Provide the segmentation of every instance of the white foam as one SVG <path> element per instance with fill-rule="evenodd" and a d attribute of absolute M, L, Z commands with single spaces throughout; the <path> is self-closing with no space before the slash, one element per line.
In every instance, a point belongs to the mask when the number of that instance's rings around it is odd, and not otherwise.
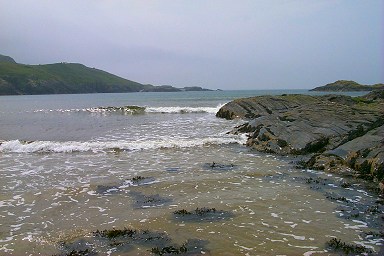
<path fill-rule="evenodd" d="M 367 228 L 368 226 L 369 225 L 365 222 L 356 220 L 352 220 L 352 222 L 357 223 L 359 224 L 356 225 L 344 224 L 345 228 L 348 229 L 354 229 Z"/>
<path fill-rule="evenodd" d="M 222 106 L 223 105 L 219 105 L 215 107 L 181 107 L 177 106 L 171 107 L 148 107 L 144 110 L 148 113 L 166 113 L 170 114 L 179 113 L 207 113 L 216 114 Z"/>
<path fill-rule="evenodd" d="M 219 110 L 224 104 L 221 104 L 215 107 L 187 107 L 175 106 L 153 107 L 143 107 L 145 113 L 161 113 L 165 114 L 186 113 L 205 113 L 216 114 Z M 95 107 L 79 109 L 40 109 L 33 111 L 38 114 L 39 112 L 44 113 L 56 112 L 61 113 L 67 113 L 86 112 L 93 113 L 124 112 L 124 114 L 130 113 L 133 114 L 137 113 L 137 111 L 129 106 L 125 106 L 121 107 Z"/>
<path fill-rule="evenodd" d="M 67 153 L 74 152 L 84 152 L 91 151 L 95 152 L 106 151 L 113 151 L 126 150 L 130 151 L 135 150 L 142 150 L 166 148 L 189 148 L 210 145 L 233 144 L 237 143 L 239 144 L 243 144 L 243 138 L 239 136 L 229 136 L 225 137 L 218 137 L 196 138 L 188 139 L 190 138 L 171 138 L 173 139 L 166 138 L 154 140 L 126 141 L 90 141 L 86 142 L 72 141 L 65 142 L 45 141 L 37 141 L 26 143 L 18 140 L 14 140 L 5 142 L 0 145 L 0 152 L 28 153 L 41 152 Z"/>
<path fill-rule="evenodd" d="M 279 215 L 275 213 L 271 213 L 271 216 L 275 218 L 279 218 Z"/>
<path fill-rule="evenodd" d="M 277 233 L 284 236 L 290 236 L 297 240 L 305 240 L 305 236 L 301 236 L 292 234 L 281 233 Z"/>

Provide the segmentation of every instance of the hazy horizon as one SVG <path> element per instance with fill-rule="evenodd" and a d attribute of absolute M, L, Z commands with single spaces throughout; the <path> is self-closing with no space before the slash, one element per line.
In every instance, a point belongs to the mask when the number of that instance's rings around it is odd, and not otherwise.
<path fill-rule="evenodd" d="M 45 64 L 67 62 L 84 64 L 143 84 L 170 85 L 177 87 L 198 86 L 211 89 L 236 90 L 291 89 L 309 89 L 339 80 L 353 80 L 362 84 L 384 83 L 384 2 L 379 0 L 360 1 L 356 0 L 333 0 L 315 1 L 285 0 L 277 1 L 257 0 L 229 1 L 225 0 L 201 1 L 172 1 L 114 0 L 110 1 L 92 0 L 77 1 L 19 0 L 0 0 L 0 36 L 1 54 L 14 58 L 16 62 L 26 64 Z"/>

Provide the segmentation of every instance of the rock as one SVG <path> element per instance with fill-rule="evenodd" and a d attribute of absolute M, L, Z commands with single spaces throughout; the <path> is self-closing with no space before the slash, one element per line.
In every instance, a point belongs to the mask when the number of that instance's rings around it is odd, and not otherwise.
<path fill-rule="evenodd" d="M 384 182 L 383 181 L 379 183 L 379 186 L 381 193 L 384 193 Z"/>
<path fill-rule="evenodd" d="M 234 129 L 232 133 L 248 133 L 247 145 L 259 151 L 284 155 L 311 155 L 306 163 L 306 167 L 336 171 L 359 171 L 359 176 L 380 182 L 384 177 L 384 106 L 383 91 L 377 90 L 363 97 L 352 98 L 348 96 L 336 95 L 314 96 L 300 95 L 262 96 L 235 100 L 223 106 L 215 116 L 228 119 L 240 118 L 248 120 L 248 122 Z"/>

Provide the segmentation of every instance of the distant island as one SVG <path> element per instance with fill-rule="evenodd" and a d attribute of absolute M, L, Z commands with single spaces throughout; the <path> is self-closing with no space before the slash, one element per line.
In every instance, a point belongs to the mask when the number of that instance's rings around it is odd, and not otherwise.
<path fill-rule="evenodd" d="M 196 86 L 192 87 L 177 88 L 169 85 L 157 86 L 147 84 L 143 84 L 122 78 L 107 72 L 95 68 L 91 68 L 79 63 L 68 63 L 64 62 L 60 63 L 40 65 L 31 65 L 19 64 L 12 58 L 8 56 L 0 55 L 0 95 L 27 95 L 50 94 L 69 94 L 92 93 L 112 93 L 135 92 L 170 92 L 193 91 L 209 91 L 211 90 Z"/>
<path fill-rule="evenodd" d="M 370 91 L 378 89 L 384 89 L 384 84 L 380 83 L 381 84 L 367 85 L 363 85 L 358 83 L 354 81 L 344 80 L 338 80 L 338 81 L 324 85 L 324 86 L 317 87 L 309 91 L 320 91 L 331 92 L 352 91 Z"/>

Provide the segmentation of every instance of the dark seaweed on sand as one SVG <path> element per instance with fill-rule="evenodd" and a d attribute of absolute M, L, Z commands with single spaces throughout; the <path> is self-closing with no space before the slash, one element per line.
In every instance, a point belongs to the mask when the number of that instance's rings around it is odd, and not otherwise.
<path fill-rule="evenodd" d="M 235 215 L 233 213 L 228 211 L 218 210 L 215 208 L 211 208 L 203 207 L 201 208 L 197 208 L 194 210 L 190 211 L 183 209 L 177 210 L 173 212 L 173 215 L 175 219 L 185 221 L 219 221 L 231 218 Z"/>

